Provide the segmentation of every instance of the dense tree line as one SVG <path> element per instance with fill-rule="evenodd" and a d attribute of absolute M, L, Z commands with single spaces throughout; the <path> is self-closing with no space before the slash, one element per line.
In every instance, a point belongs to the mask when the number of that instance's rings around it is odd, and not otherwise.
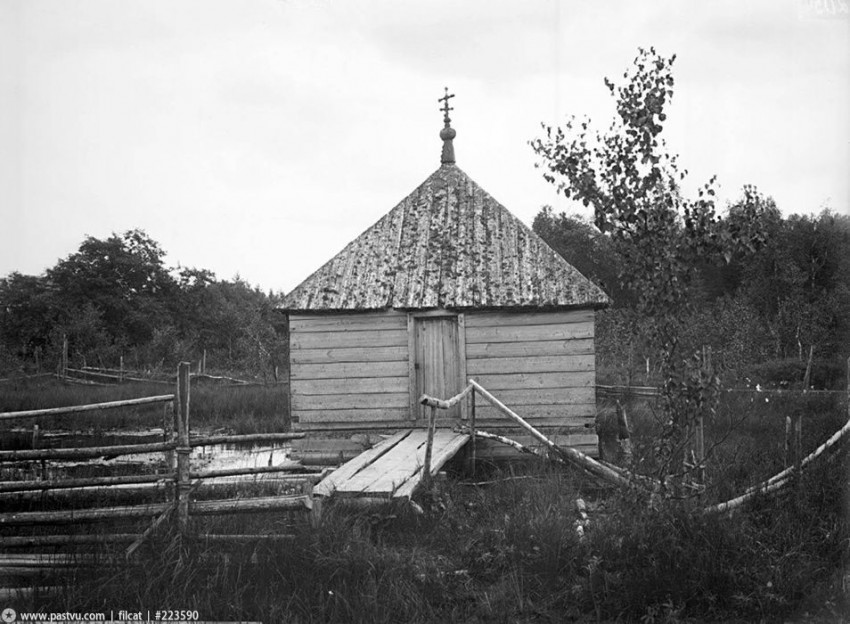
<path fill-rule="evenodd" d="M 15 272 L 0 280 L 0 368 L 51 369 L 59 360 L 63 339 L 67 337 L 70 360 L 76 365 L 116 366 L 122 355 L 128 367 L 159 369 L 184 359 L 197 360 L 206 350 L 208 361 L 218 368 L 273 376 L 286 341 L 275 330 L 274 306 L 279 298 L 252 287 L 237 277 L 231 281 L 219 280 L 210 270 L 166 267 L 162 247 L 141 230 L 132 230 L 103 239 L 87 237 L 77 250 L 38 277 Z"/>
<path fill-rule="evenodd" d="M 761 203 L 759 228 L 764 234 L 764 244 L 755 250 L 741 250 L 719 265 L 707 262 L 698 266 L 696 277 L 687 289 L 688 304 L 683 321 L 682 351 L 711 346 L 715 361 L 728 377 L 761 375 L 770 381 L 800 380 L 812 348 L 815 385 L 840 387 L 845 372 L 846 360 L 850 353 L 850 217 L 826 210 L 817 215 L 791 215 L 784 219 L 772 199 L 761 196 L 755 189 L 746 188 L 741 199 L 728 207 L 726 218 L 734 227 L 743 214 L 754 214 L 744 209 L 747 204 Z M 555 213 L 545 206 L 536 216 L 532 228 L 574 266 L 612 295 L 614 307 L 600 316 L 600 364 L 617 370 L 620 381 L 628 374 L 627 363 L 632 360 L 631 372 L 646 374 L 646 362 L 653 373 L 652 350 L 640 340 L 641 330 L 632 335 L 629 324 L 642 323 L 635 306 L 637 295 L 624 287 L 618 278 L 623 260 L 618 254 L 615 242 L 578 214 Z"/>

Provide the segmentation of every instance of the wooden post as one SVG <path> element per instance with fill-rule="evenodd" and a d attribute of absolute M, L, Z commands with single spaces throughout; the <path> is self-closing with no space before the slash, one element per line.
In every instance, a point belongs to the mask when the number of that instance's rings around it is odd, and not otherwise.
<path fill-rule="evenodd" d="M 699 491 L 701 494 L 705 485 L 705 434 L 704 428 L 705 420 L 705 415 L 702 410 L 698 414 L 695 423 L 695 440 L 694 444 L 695 448 L 694 462 L 697 466 L 696 471 L 696 480 L 701 489 Z M 703 353 L 703 359 L 702 364 L 706 378 L 713 378 L 712 355 L 711 346 L 703 345 L 702 349 Z"/>
<path fill-rule="evenodd" d="M 796 413 L 786 416 L 785 423 L 784 468 L 787 468 L 795 463 L 795 458 L 796 454 L 795 449 L 795 437 L 794 433 L 796 429 L 796 423 L 798 416 Z"/>
<path fill-rule="evenodd" d="M 206 375 L 206 367 L 207 353 L 206 349 L 203 349 L 202 360 L 201 359 L 202 368 L 201 372 Z"/>
<path fill-rule="evenodd" d="M 162 422 L 163 432 L 163 442 L 167 443 L 173 441 L 175 437 L 175 407 L 174 402 L 170 402 L 163 405 L 163 418 Z M 165 461 L 167 472 L 174 472 L 175 468 L 175 453 L 173 450 L 165 451 Z"/>
<path fill-rule="evenodd" d="M 39 448 L 40 438 L 39 426 L 37 423 L 33 425 L 32 444 L 32 450 Z M 46 466 L 46 460 L 42 459 L 40 463 L 41 469 L 40 480 L 47 480 L 48 478 Z"/>
<path fill-rule="evenodd" d="M 309 518 L 310 525 L 314 528 L 316 528 L 320 525 L 322 509 L 321 497 L 314 497 L 313 492 L 314 482 L 310 480 L 306 480 L 301 483 L 300 489 L 301 493 L 309 498 L 311 502 Z"/>
<path fill-rule="evenodd" d="M 797 479 L 797 490 L 799 494 L 799 484 L 801 477 L 801 465 L 803 456 L 801 435 L 802 429 L 802 414 L 801 409 L 796 409 L 792 414 L 786 417 L 785 460 L 785 467 L 793 466 L 795 475 Z M 802 396 L 804 399 L 807 395 L 810 382 L 811 371 L 813 355 L 813 346 L 811 346 L 809 352 L 808 361 L 802 385 Z"/>
<path fill-rule="evenodd" d="M 67 378 L 68 360 L 68 346 L 67 335 L 63 333 L 62 354 L 62 369 L 61 373 L 63 380 Z"/>
<path fill-rule="evenodd" d="M 119 384 L 123 383 L 124 379 L 124 360 L 123 355 L 124 354 L 120 355 L 119 368 Z"/>
<path fill-rule="evenodd" d="M 802 472 L 802 463 L 803 455 L 801 435 L 802 423 L 802 414 L 798 412 L 795 415 L 794 432 L 793 430 L 794 442 L 794 465 L 797 482 L 796 484 L 798 496 L 801 492 Z"/>
<path fill-rule="evenodd" d="M 618 454 L 617 463 L 622 466 L 629 466 L 632 461 L 632 448 L 630 436 L 630 428 L 626 411 L 621 402 L 617 399 L 616 406 L 618 433 L 617 434 Z"/>
<path fill-rule="evenodd" d="M 430 409 L 427 440 L 425 457 L 423 469 L 422 481 L 423 487 L 429 487 L 431 480 L 431 459 L 436 417 L 436 407 L 432 405 Z"/>
<path fill-rule="evenodd" d="M 177 456 L 177 475 L 176 494 L 177 518 L 179 530 L 183 534 L 187 534 L 189 515 L 190 473 L 190 462 L 191 448 L 189 438 L 189 393 L 190 385 L 189 381 L 190 367 L 189 362 L 181 362 L 178 366 L 176 401 L 177 405 L 178 445 L 176 450 Z"/>
<path fill-rule="evenodd" d="M 476 394 L 473 388 L 471 395 L 470 419 L 471 445 L 470 451 L 471 449 L 470 471 L 473 477 L 475 475 L 476 453 Z"/>

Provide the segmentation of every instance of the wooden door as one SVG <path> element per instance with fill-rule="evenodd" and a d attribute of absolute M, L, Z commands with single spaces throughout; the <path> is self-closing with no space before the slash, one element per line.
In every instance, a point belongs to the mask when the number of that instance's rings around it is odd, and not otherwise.
<path fill-rule="evenodd" d="M 414 353 L 411 386 L 416 389 L 411 398 L 415 400 L 414 415 L 419 420 L 426 420 L 430 409 L 419 404 L 418 400 L 423 394 L 442 399 L 448 399 L 459 393 L 464 387 L 464 355 L 461 348 L 463 341 L 458 316 L 438 316 L 436 317 L 414 317 L 412 325 Z M 447 410 L 437 410 L 438 419 L 460 419 L 462 415 L 462 405 L 458 404 Z"/>

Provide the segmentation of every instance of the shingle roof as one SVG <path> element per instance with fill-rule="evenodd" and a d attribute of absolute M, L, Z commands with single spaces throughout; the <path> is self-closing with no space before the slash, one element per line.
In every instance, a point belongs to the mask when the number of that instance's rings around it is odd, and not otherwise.
<path fill-rule="evenodd" d="M 287 295 L 279 308 L 292 311 L 313 311 L 453 308 L 601 307 L 610 303 L 607 295 L 550 248 L 543 240 L 453 164 L 444 164 L 404 200 Z"/>

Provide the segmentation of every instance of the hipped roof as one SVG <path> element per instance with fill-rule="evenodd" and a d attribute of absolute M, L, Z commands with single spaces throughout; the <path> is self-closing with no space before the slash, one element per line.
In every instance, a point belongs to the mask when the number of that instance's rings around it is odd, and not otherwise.
<path fill-rule="evenodd" d="M 535 233 L 507 210 L 454 164 L 444 164 L 404 200 L 287 295 L 279 308 L 290 311 L 357 311 L 391 309 L 547 308 L 600 307 L 610 303 L 607 295 L 554 251 Z"/>

